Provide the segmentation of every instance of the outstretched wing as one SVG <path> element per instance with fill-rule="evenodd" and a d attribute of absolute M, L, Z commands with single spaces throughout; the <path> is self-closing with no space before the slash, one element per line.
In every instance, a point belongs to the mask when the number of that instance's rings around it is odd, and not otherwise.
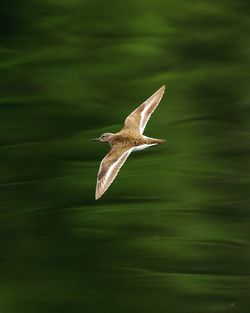
<path fill-rule="evenodd" d="M 132 151 L 134 147 L 128 146 L 130 147 L 126 146 L 117 145 L 113 147 L 112 147 L 109 153 L 105 156 L 100 165 L 99 172 L 98 172 L 96 188 L 96 192 L 95 196 L 96 200 L 100 198 L 109 187 L 114 180 L 123 164 L 124 164 L 129 155 Z"/>
<path fill-rule="evenodd" d="M 151 115 L 154 111 L 158 105 L 164 93 L 165 89 L 165 85 L 164 85 L 158 90 L 149 98 L 130 114 L 126 119 L 124 128 L 129 128 L 137 131 L 141 134 L 143 134 L 144 130 Z"/>

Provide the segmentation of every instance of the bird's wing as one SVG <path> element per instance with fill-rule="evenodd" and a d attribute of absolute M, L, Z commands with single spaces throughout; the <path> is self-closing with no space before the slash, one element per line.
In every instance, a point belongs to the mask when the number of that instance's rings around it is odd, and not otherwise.
<path fill-rule="evenodd" d="M 109 187 L 114 180 L 123 164 L 124 164 L 129 155 L 132 151 L 133 147 L 129 146 L 125 146 L 117 145 L 112 147 L 109 153 L 105 156 L 100 165 L 99 172 L 98 172 L 96 188 L 96 192 L 95 196 L 96 200 L 100 198 Z"/>
<path fill-rule="evenodd" d="M 126 118 L 124 128 L 127 129 L 131 129 L 135 130 L 140 133 L 138 134 L 143 134 L 144 130 L 151 115 L 154 111 L 158 105 L 163 95 L 165 90 L 165 86 L 164 85 L 158 90 L 149 98 L 137 108 Z"/>

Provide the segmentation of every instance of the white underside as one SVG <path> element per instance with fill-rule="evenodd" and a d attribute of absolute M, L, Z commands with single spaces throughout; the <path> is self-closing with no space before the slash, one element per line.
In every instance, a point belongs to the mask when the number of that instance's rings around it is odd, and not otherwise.
<path fill-rule="evenodd" d="M 157 143 L 153 143 L 155 144 L 145 144 L 137 146 L 133 148 L 133 152 L 136 151 L 140 151 L 145 149 L 151 146 L 157 145 Z"/>

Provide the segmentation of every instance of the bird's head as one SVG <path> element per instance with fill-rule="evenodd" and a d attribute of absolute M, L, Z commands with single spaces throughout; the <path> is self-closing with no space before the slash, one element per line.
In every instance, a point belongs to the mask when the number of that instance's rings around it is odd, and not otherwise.
<path fill-rule="evenodd" d="M 96 141 L 109 142 L 109 141 L 113 135 L 113 133 L 103 133 L 100 137 L 92 140 L 92 141 Z"/>

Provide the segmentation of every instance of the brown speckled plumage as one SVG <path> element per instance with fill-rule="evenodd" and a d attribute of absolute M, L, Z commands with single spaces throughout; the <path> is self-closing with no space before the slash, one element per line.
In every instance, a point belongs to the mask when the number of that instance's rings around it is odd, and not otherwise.
<path fill-rule="evenodd" d="M 98 172 L 96 190 L 96 199 L 99 199 L 111 184 L 117 175 L 121 167 L 125 162 L 130 153 L 134 150 L 139 150 L 154 145 L 166 142 L 162 139 L 150 138 L 143 135 L 143 132 L 150 117 L 158 105 L 163 95 L 166 86 L 162 86 L 159 90 L 130 114 L 126 119 L 123 129 L 119 132 L 114 134 L 110 133 L 106 133 L 96 140 L 108 142 L 110 144 L 111 148 L 109 152 L 102 161 Z"/>

